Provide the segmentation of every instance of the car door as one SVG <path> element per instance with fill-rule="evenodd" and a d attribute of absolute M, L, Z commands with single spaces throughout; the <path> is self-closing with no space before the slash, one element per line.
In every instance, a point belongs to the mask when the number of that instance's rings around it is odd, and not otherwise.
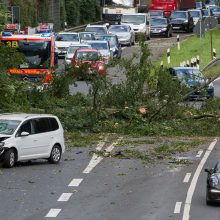
<path fill-rule="evenodd" d="M 53 133 L 50 128 L 49 119 L 46 117 L 40 117 L 42 118 L 37 118 L 33 119 L 33 125 L 35 133 L 34 134 L 34 139 L 36 151 L 39 157 L 43 157 L 48 156 L 51 143 L 51 142 L 54 138 Z"/>
<path fill-rule="evenodd" d="M 34 141 L 35 137 L 34 136 L 34 132 L 33 127 L 32 120 L 28 120 L 24 122 L 23 122 L 18 131 L 16 135 L 16 142 L 18 153 L 18 160 L 32 159 L 31 158 L 35 153 L 36 142 Z M 30 135 L 25 136 L 21 136 L 22 132 L 26 132 Z"/>

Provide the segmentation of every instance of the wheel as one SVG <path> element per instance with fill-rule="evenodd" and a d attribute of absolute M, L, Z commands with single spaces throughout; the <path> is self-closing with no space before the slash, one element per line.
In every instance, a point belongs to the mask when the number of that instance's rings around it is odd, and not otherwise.
<path fill-rule="evenodd" d="M 60 159 L 61 159 L 62 151 L 60 146 L 58 145 L 54 145 L 51 151 L 51 153 L 49 159 L 48 159 L 50 163 L 54 163 L 55 164 L 59 163 Z"/>
<path fill-rule="evenodd" d="M 16 159 L 16 154 L 14 150 L 12 149 L 7 150 L 4 154 L 3 159 L 3 166 L 7 168 L 11 168 L 15 165 Z"/>

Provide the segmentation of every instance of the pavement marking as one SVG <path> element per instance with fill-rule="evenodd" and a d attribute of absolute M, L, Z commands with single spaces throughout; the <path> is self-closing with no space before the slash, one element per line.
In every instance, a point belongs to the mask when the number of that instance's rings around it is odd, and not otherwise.
<path fill-rule="evenodd" d="M 107 142 L 107 137 L 105 137 L 104 141 L 99 142 L 97 145 L 96 150 L 99 151 L 102 149 L 105 144 L 106 140 Z"/>
<path fill-rule="evenodd" d="M 186 173 L 185 177 L 183 181 L 184 183 L 188 183 L 190 179 L 191 175 L 191 173 Z"/>
<path fill-rule="evenodd" d="M 196 156 L 198 158 L 202 156 L 203 152 L 203 150 L 202 150 L 198 151 L 198 152 Z"/>
<path fill-rule="evenodd" d="M 44 217 L 55 217 L 53 218 L 58 217 L 56 216 L 60 213 L 61 209 L 50 209 L 50 210 L 46 216 Z"/>
<path fill-rule="evenodd" d="M 63 202 L 67 202 L 70 198 L 72 195 L 72 193 L 63 193 L 59 198 L 57 201 Z"/>
<path fill-rule="evenodd" d="M 203 168 L 203 167 L 212 151 L 214 148 L 217 142 L 217 139 L 214 139 L 214 140 L 209 146 L 200 162 L 198 166 L 194 175 L 187 193 L 187 196 L 185 202 L 183 216 L 182 220 L 189 220 L 190 218 L 190 210 L 192 202 L 192 199 L 196 186 L 199 176 Z"/>
<path fill-rule="evenodd" d="M 90 173 L 103 159 L 103 157 L 102 156 L 98 156 L 96 153 L 94 153 L 91 160 L 90 161 L 88 165 L 84 170 L 83 173 L 86 174 Z M 116 142 L 112 143 L 110 146 L 105 149 L 105 151 L 109 153 L 114 149 L 114 144 L 115 146 L 118 142 L 118 141 L 122 139 L 121 137 L 119 138 L 118 138 Z"/>
<path fill-rule="evenodd" d="M 84 179 L 73 179 L 69 184 L 68 186 L 71 187 L 78 187 L 83 180 Z"/>
<path fill-rule="evenodd" d="M 176 214 L 180 213 L 181 209 L 182 202 L 176 202 L 176 204 L 174 210 L 174 214 Z"/>

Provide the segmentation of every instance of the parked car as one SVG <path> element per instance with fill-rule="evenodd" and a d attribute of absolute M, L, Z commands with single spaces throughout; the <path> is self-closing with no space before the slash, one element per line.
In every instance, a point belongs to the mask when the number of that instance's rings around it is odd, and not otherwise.
<path fill-rule="evenodd" d="M 52 163 L 58 163 L 60 160 L 62 155 L 65 151 L 64 138 L 64 132 L 61 124 L 59 120 L 56 116 L 52 115 L 40 114 L 30 114 L 20 113 L 16 114 L 0 114 L 0 152 L 2 161 L 4 166 L 10 168 L 14 166 L 16 162 L 21 161 L 43 158 L 43 159 L 47 159 Z"/>
<path fill-rule="evenodd" d="M 135 44 L 135 35 L 134 31 L 130 26 L 126 25 L 111 25 L 108 30 L 110 34 L 115 34 L 118 38 L 119 41 L 121 45 L 126 45 L 130 46 Z"/>
<path fill-rule="evenodd" d="M 218 6 L 211 8 L 213 15 L 217 20 L 220 25 L 220 7 Z"/>
<path fill-rule="evenodd" d="M 166 18 L 152 18 L 151 21 L 151 36 L 159 36 L 172 37 L 173 30 L 169 20 Z"/>
<path fill-rule="evenodd" d="M 85 32 L 92 32 L 96 34 L 107 34 L 108 32 L 107 26 L 105 25 L 94 25 L 88 24 L 85 29 Z"/>
<path fill-rule="evenodd" d="M 148 13 L 150 14 L 150 18 L 156 18 L 154 17 L 159 18 L 157 17 L 162 18 L 166 17 L 164 11 L 160 10 L 149 10 Z"/>
<path fill-rule="evenodd" d="M 91 48 L 91 45 L 85 44 L 73 44 L 71 45 L 70 45 L 67 51 L 67 53 L 65 57 L 65 62 L 66 64 L 70 64 L 72 60 L 74 54 L 77 49 L 87 48 Z"/>
<path fill-rule="evenodd" d="M 109 64 L 111 59 L 113 58 L 112 53 L 110 49 L 110 45 L 108 41 L 102 41 L 96 40 L 94 41 L 87 41 L 87 44 L 92 45 L 90 46 L 94 49 L 98 49 L 105 62 L 105 64 Z"/>
<path fill-rule="evenodd" d="M 208 84 L 208 80 L 202 73 L 199 69 L 192 67 L 174 67 L 169 69 L 172 76 L 176 77 L 180 82 L 180 83 L 188 88 L 194 91 L 193 93 L 189 95 L 189 98 L 194 99 L 198 98 L 202 98 L 207 97 L 205 98 L 210 98 L 214 97 L 214 88 L 213 83 Z"/>
<path fill-rule="evenodd" d="M 216 164 L 214 168 L 209 169 L 205 169 L 205 172 L 207 172 L 207 178 L 206 183 L 207 181 L 206 194 L 206 204 L 209 205 L 210 205 L 215 202 L 220 202 L 220 159 Z"/>
<path fill-rule="evenodd" d="M 170 17 L 170 22 L 173 28 L 173 31 L 181 31 L 192 32 L 194 27 L 194 24 L 193 19 L 188 11 L 172 11 Z"/>
<path fill-rule="evenodd" d="M 86 69 L 87 73 L 92 74 L 94 73 L 107 74 L 106 67 L 100 52 L 96 49 L 79 49 L 77 50 L 76 50 L 71 62 L 73 66 L 78 68 L 83 66 L 87 68 Z"/>
<path fill-rule="evenodd" d="M 95 40 L 95 36 L 94 32 L 79 32 L 80 42 L 82 43 L 86 43 L 86 41 L 91 40 Z"/>
<path fill-rule="evenodd" d="M 80 42 L 80 38 L 78 33 L 74 32 L 61 32 L 56 35 L 55 42 L 55 50 L 58 55 L 58 57 L 62 57 L 64 58 L 67 52 L 68 48 L 70 45 L 71 44 L 79 44 Z"/>
<path fill-rule="evenodd" d="M 203 17 L 202 10 L 198 9 L 192 9 L 188 10 L 192 18 L 193 18 L 194 26 L 201 20 L 203 19 Z"/>
<path fill-rule="evenodd" d="M 122 51 L 121 46 L 118 39 L 117 35 L 110 34 L 107 34 L 103 35 L 98 35 L 97 34 L 96 39 L 99 40 L 109 41 L 110 47 L 111 52 L 112 50 L 113 58 L 121 58 L 121 55 Z"/>
<path fill-rule="evenodd" d="M 202 2 L 196 2 L 196 9 L 201 9 L 205 8 L 205 4 Z"/>

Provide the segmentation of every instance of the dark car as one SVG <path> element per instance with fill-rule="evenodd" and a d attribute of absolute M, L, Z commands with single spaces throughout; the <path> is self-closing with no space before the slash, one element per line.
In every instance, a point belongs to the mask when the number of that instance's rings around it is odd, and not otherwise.
<path fill-rule="evenodd" d="M 166 18 L 152 18 L 151 21 L 151 36 L 159 36 L 172 37 L 172 31 L 173 33 L 172 25 L 171 25 L 169 20 Z"/>
<path fill-rule="evenodd" d="M 106 34 L 102 35 L 96 35 L 96 39 L 99 40 L 104 40 L 109 41 L 110 47 L 111 52 L 112 50 L 113 58 L 120 58 L 121 56 L 122 51 L 121 46 L 118 39 L 117 35 L 109 34 Z"/>
<path fill-rule="evenodd" d="M 207 172 L 207 182 L 206 199 L 206 204 L 209 205 L 215 202 L 220 202 L 220 159 L 216 164 L 214 168 L 209 169 L 205 169 L 205 172 Z"/>
<path fill-rule="evenodd" d="M 174 31 L 180 31 L 193 32 L 194 24 L 193 19 L 189 12 L 187 11 L 172 11 L 170 17 L 170 23 L 172 24 L 173 30 Z"/>
<path fill-rule="evenodd" d="M 164 11 L 158 10 L 149 10 L 148 14 L 149 13 L 150 14 L 150 18 L 156 18 L 154 17 L 159 18 L 157 17 L 161 18 L 164 18 L 165 16 Z"/>
<path fill-rule="evenodd" d="M 190 91 L 192 92 L 189 96 L 190 99 L 205 98 L 210 98 L 214 97 L 214 88 L 213 83 L 208 83 L 208 79 L 204 76 L 200 70 L 194 67 L 172 67 L 174 68 L 170 68 L 170 71 L 171 75 L 177 78 L 181 84 L 187 88 L 188 88 L 189 93 Z"/>

